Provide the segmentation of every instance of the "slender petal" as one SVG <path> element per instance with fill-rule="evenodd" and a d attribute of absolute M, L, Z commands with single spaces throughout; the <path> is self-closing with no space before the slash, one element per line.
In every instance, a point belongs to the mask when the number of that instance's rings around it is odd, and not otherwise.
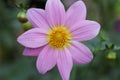
<path fill-rule="evenodd" d="M 22 35 L 18 37 L 17 41 L 24 46 L 30 48 L 37 48 L 42 46 L 46 44 L 47 44 L 46 35 L 44 32 L 45 31 L 41 31 L 43 30 L 39 28 L 34 28 L 30 30 L 22 34 Z"/>
<path fill-rule="evenodd" d="M 39 55 L 37 61 L 37 65 L 36 63 L 38 71 L 42 74 L 44 74 L 55 66 L 57 61 L 58 51 L 56 51 L 56 50 L 51 48 L 48 46 L 44 47 L 44 48 Z"/>
<path fill-rule="evenodd" d="M 78 0 L 80 1 L 75 2 L 68 10 L 66 14 L 66 23 L 65 21 L 66 25 L 66 26 L 71 27 L 77 22 L 80 22 L 81 20 L 85 20 L 86 16 L 86 7 L 83 1 L 82 0 Z"/>
<path fill-rule="evenodd" d="M 79 23 L 72 28 L 72 31 L 73 39 L 79 41 L 84 41 L 89 40 L 95 37 L 96 37 L 96 34 L 97 36 L 100 30 L 100 26 L 97 22 L 93 21 L 83 20 L 85 21 L 81 21 L 81 23 Z"/>
<path fill-rule="evenodd" d="M 46 15 L 44 10 L 35 8 L 32 8 L 28 10 L 26 16 L 27 14 L 27 17 L 30 22 L 33 26 L 34 27 L 36 27 L 48 29 L 49 27 L 48 23 L 46 19 Z"/>
<path fill-rule="evenodd" d="M 61 75 L 63 80 L 69 80 L 70 73 L 72 68 L 73 62 L 72 61 L 72 57 L 68 49 L 66 49 L 62 51 L 59 51 L 57 63 L 58 69 L 60 73 L 60 75 Z"/>
<path fill-rule="evenodd" d="M 61 25 L 64 24 L 65 10 L 63 5 L 60 0 L 48 0 L 46 4 L 45 10 L 47 15 L 48 21 L 52 28 L 53 27 L 57 25 Z"/>
<path fill-rule="evenodd" d="M 23 55 L 26 56 L 38 56 L 41 51 L 44 47 L 41 47 L 37 48 L 25 48 L 23 52 Z"/>
<path fill-rule="evenodd" d="M 88 48 L 83 44 L 76 41 L 73 41 L 71 47 L 69 49 L 73 59 L 75 63 L 82 64 L 88 63 L 89 62 L 93 59 L 93 55 L 91 51 L 88 49 L 90 48 Z"/>

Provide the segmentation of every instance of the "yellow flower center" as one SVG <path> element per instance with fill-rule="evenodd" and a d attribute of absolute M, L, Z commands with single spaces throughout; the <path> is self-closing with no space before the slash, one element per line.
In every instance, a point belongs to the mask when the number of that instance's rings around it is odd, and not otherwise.
<path fill-rule="evenodd" d="M 52 29 L 50 29 L 49 33 L 47 38 L 48 38 L 49 45 L 53 47 L 54 48 L 59 48 L 60 49 L 70 45 L 70 43 L 71 35 L 69 31 L 66 27 L 57 26 Z"/>

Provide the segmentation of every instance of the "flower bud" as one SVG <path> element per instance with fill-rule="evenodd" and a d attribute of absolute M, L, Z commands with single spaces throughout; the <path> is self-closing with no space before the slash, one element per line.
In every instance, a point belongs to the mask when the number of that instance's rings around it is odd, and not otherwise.
<path fill-rule="evenodd" d="M 111 51 L 111 52 L 108 53 L 107 58 L 111 60 L 117 59 L 116 58 L 116 52 Z"/>
<path fill-rule="evenodd" d="M 22 23 L 22 25 L 25 31 L 31 29 L 32 27 L 31 23 L 28 21 L 26 23 Z"/>
<path fill-rule="evenodd" d="M 17 16 L 18 20 L 22 23 L 26 23 L 28 21 L 26 15 L 25 11 L 20 11 L 22 12 L 19 12 Z"/>

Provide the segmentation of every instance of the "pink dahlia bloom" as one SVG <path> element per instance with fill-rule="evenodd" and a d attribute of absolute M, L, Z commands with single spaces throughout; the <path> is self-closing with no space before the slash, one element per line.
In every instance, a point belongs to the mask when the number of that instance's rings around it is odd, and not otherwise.
<path fill-rule="evenodd" d="M 93 55 L 89 48 L 85 46 L 85 45 L 80 42 L 84 41 L 89 40 L 93 38 L 99 33 L 100 27 L 99 23 L 93 21 L 87 20 L 86 19 L 86 7 L 83 1 L 80 1 L 82 0 L 75 2 L 65 13 L 65 9 L 63 5 L 60 0 L 48 0 L 46 4 L 45 10 L 42 9 L 32 8 L 27 11 L 27 17 L 29 21 L 30 21 L 34 28 L 24 33 L 20 36 L 18 38 L 18 42 L 24 46 L 25 46 L 25 51 L 24 49 L 23 55 L 28 56 L 38 56 L 36 65 L 38 70 L 41 74 L 43 74 L 50 70 L 55 66 L 57 66 L 61 76 L 63 80 L 69 80 L 70 73 L 73 65 L 73 63 L 82 64 L 88 63 L 93 59 Z"/>

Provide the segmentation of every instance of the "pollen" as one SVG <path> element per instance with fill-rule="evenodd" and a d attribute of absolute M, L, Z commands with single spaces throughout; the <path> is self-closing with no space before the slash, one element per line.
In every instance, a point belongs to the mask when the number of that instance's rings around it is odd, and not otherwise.
<path fill-rule="evenodd" d="M 64 27 L 59 26 L 55 27 L 49 31 L 48 38 L 49 45 L 53 47 L 54 48 L 59 48 L 60 49 L 66 47 L 70 45 L 71 34 L 67 28 L 65 27 Z"/>

